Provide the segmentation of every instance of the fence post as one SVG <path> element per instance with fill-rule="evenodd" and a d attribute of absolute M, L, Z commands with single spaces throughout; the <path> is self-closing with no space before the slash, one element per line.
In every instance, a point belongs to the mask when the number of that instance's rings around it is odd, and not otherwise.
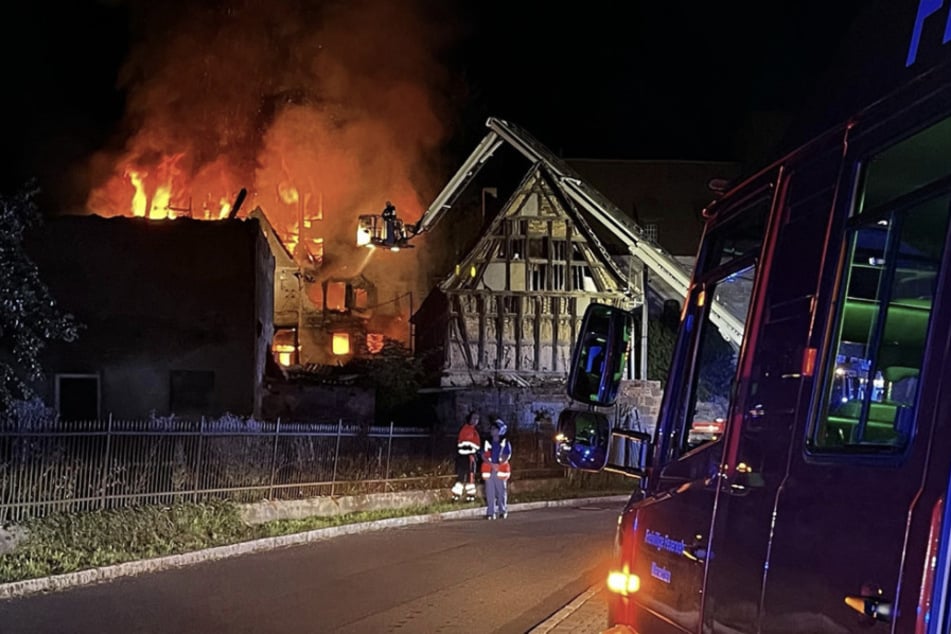
<path fill-rule="evenodd" d="M 106 488 L 109 465 L 111 448 L 111 444 L 113 420 L 113 414 L 110 412 L 107 425 L 106 444 L 102 466 L 100 485 L 100 509 L 105 509 L 106 499 Z"/>
<path fill-rule="evenodd" d="M 388 447 L 387 456 L 386 471 L 384 481 L 384 490 L 388 490 L 389 486 L 390 466 L 391 451 L 393 436 L 394 425 L 391 420 L 389 432 Z"/>
<path fill-rule="evenodd" d="M 335 492 L 335 484 L 339 454 L 339 450 L 342 431 L 342 419 L 338 419 L 338 426 L 335 453 L 333 467 L 331 497 L 333 497 Z"/>
<path fill-rule="evenodd" d="M 276 463 L 278 439 L 280 424 L 280 417 L 278 417 L 276 422 L 275 429 L 272 452 L 272 456 L 270 474 L 270 479 L 268 493 L 268 499 L 273 499 L 273 490 L 276 473 Z"/>
<path fill-rule="evenodd" d="M 203 415 L 200 422 L 198 446 L 197 451 L 196 466 L 194 479 L 193 498 L 193 502 L 198 502 L 198 493 L 200 485 L 200 478 L 202 462 L 203 442 L 205 422 L 205 418 Z"/>

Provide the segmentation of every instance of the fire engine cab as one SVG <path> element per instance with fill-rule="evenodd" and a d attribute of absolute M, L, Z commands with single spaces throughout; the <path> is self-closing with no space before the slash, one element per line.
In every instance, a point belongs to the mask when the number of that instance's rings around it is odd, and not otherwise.
<path fill-rule="evenodd" d="M 577 404 L 559 415 L 555 452 L 559 464 L 582 470 L 613 470 L 637 477 L 639 483 L 618 521 L 612 570 L 607 578 L 612 632 L 663 633 L 882 633 L 949 634 L 951 628 L 951 272 L 951 5 L 940 0 L 892 0 L 875 4 L 856 40 L 860 67 L 844 75 L 841 99 L 828 94 L 821 114 L 843 111 L 839 123 L 811 135 L 807 142 L 729 190 L 706 210 L 706 226 L 685 300 L 658 421 L 652 434 L 609 429 L 621 374 L 630 347 L 631 315 L 615 307 L 591 304 L 581 326 L 568 379 L 568 394 Z M 736 318 L 741 325 L 730 355 L 710 354 L 724 349 L 711 298 L 738 277 L 747 280 L 747 295 Z"/>

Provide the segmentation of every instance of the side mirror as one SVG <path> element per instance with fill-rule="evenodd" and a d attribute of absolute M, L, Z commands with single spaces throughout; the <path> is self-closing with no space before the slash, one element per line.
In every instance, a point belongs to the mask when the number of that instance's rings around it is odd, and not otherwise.
<path fill-rule="evenodd" d="M 558 419 L 555 440 L 555 457 L 559 465 L 566 467 L 588 471 L 601 471 L 607 463 L 610 435 L 610 425 L 606 415 L 598 412 L 567 409 L 561 412 Z"/>
<path fill-rule="evenodd" d="M 557 463 L 564 467 L 586 471 L 606 471 L 643 479 L 646 475 L 646 469 L 652 458 L 652 439 L 650 435 L 643 432 L 619 429 L 611 430 L 608 418 L 605 414 L 593 411 L 566 409 L 559 415 L 554 449 Z M 625 464 L 608 464 L 612 438 L 623 441 L 625 445 L 622 460 Z"/>
<path fill-rule="evenodd" d="M 587 405 L 606 407 L 612 406 L 616 400 L 630 348 L 633 330 L 633 317 L 628 311 L 603 304 L 591 303 L 586 310 L 579 336 L 573 351 L 567 390 L 570 397 Z"/>

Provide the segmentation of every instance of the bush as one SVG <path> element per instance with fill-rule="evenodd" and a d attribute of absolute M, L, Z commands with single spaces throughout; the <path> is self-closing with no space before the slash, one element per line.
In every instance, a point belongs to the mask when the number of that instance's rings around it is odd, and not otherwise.
<path fill-rule="evenodd" d="M 647 377 L 652 380 L 659 380 L 662 385 L 666 385 L 671 361 L 676 341 L 677 334 L 676 327 L 671 328 L 669 324 L 661 320 L 653 320 L 648 321 L 648 362 Z M 640 355 L 640 340 L 639 335 L 636 343 L 637 355 Z"/>

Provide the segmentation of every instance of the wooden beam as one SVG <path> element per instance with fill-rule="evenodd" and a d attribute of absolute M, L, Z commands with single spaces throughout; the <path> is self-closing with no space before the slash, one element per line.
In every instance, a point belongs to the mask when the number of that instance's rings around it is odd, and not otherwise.
<path fill-rule="evenodd" d="M 483 366 L 483 361 L 485 358 L 486 322 L 487 301 L 485 293 L 478 293 L 476 296 L 477 309 L 479 310 L 479 328 L 478 351 L 478 358 L 476 362 L 476 369 L 482 370 Z"/>
<path fill-rule="evenodd" d="M 534 350 L 534 364 L 533 371 L 537 372 L 540 371 L 541 363 L 541 331 L 542 307 L 544 303 L 544 299 L 535 296 L 536 305 L 536 309 L 534 321 L 534 339 L 535 343 Z"/>
<path fill-rule="evenodd" d="M 523 302 L 526 298 L 520 295 L 515 295 L 512 300 L 516 302 L 515 327 L 515 370 L 522 370 L 522 346 L 523 334 L 522 330 L 524 310 Z"/>

